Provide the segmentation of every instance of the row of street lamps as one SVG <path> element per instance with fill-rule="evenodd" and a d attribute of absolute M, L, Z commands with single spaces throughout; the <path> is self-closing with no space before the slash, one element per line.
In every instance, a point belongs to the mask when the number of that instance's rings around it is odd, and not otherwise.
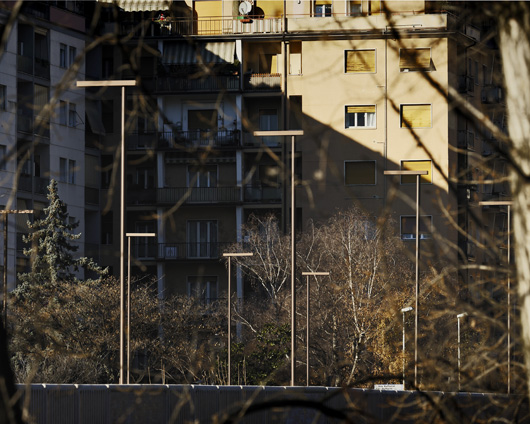
<path fill-rule="evenodd" d="M 121 175 L 120 200 L 120 284 L 121 291 L 120 302 L 120 383 L 129 382 L 130 342 L 130 316 L 128 316 L 127 333 L 125 329 L 125 292 L 124 263 L 125 237 L 128 237 L 130 247 L 130 238 L 135 236 L 148 237 L 153 235 L 134 233 L 125 234 L 125 102 L 125 88 L 138 85 L 135 80 L 104 80 L 102 81 L 77 81 L 77 87 L 121 87 L 121 127 L 120 166 Z M 295 227 L 295 137 L 304 134 L 303 130 L 280 130 L 278 131 L 254 131 L 254 136 L 259 137 L 268 136 L 291 137 L 291 383 L 293 387 L 295 383 L 296 320 L 295 311 L 296 307 L 295 286 L 296 250 L 294 233 Z M 415 284 L 415 327 L 414 344 L 415 348 L 414 361 L 414 384 L 417 388 L 418 360 L 418 327 L 419 305 L 419 232 L 420 176 L 429 174 L 426 170 L 389 170 L 384 172 L 385 175 L 416 176 L 416 209 Z M 508 312 L 508 393 L 510 390 L 510 333 L 510 316 Z M 229 344 L 228 342 L 229 355 L 228 380 L 230 385 L 230 318 L 230 273 L 228 298 L 229 300 L 228 318 Z M 125 334 L 127 334 L 127 362 L 125 363 L 124 356 Z M 302 273 L 308 276 L 308 282 L 310 275 L 329 275 L 329 273 Z M 508 279 L 508 304 L 510 307 L 510 284 Z M 508 217 L 511 203 L 496 202 L 497 205 L 508 204 Z M 229 262 L 228 267 L 230 272 L 230 257 L 237 254 L 226 254 Z M 510 246 L 508 240 L 508 263 L 509 265 Z M 307 343 L 309 343 L 309 324 L 307 330 Z M 479 202 L 483 205 L 494 203 Z M 130 297 L 127 304 L 130 309 Z M 309 304 L 307 318 L 309 321 Z M 309 359 L 306 364 L 309 370 Z M 244 253 L 238 255 L 251 256 Z M 129 268 L 130 266 L 130 251 L 129 253 Z M 130 296 L 130 289 L 127 294 Z M 4 304 L 4 313 L 6 308 Z"/>

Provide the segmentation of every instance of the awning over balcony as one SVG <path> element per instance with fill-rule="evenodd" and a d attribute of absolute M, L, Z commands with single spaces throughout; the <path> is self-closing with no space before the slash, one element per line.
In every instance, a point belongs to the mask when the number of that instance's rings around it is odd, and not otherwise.
<path fill-rule="evenodd" d="M 178 65 L 186 65 L 202 63 L 210 64 L 227 63 L 233 63 L 235 58 L 235 42 L 213 42 L 192 44 L 180 42 L 165 42 L 162 60 L 163 64 Z"/>
<path fill-rule="evenodd" d="M 127 12 L 154 11 L 160 11 L 169 10 L 171 6 L 172 2 L 171 0 L 116 0 L 117 5 L 122 9 Z M 111 4 L 113 2 L 109 0 L 97 0 L 100 2 L 107 3 Z"/>

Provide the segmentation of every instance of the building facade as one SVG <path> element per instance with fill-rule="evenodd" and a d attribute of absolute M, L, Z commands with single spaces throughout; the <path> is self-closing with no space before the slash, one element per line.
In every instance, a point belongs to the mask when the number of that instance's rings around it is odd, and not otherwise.
<path fill-rule="evenodd" d="M 117 4 L 90 3 L 88 16 L 98 13 L 97 36 L 113 36 L 86 52 L 86 62 L 81 62 L 76 79 L 136 79 L 140 86 L 127 89 L 125 136 L 127 149 L 126 178 L 126 232 L 156 232 L 155 239 L 134 239 L 133 255 L 147 272 L 157 276 L 159 296 L 182 292 L 209 301 L 219 298 L 227 286 L 223 248 L 242 239 L 241 228 L 251 214 L 277 213 L 286 232 L 289 220 L 289 141 L 278 137 L 254 137 L 254 131 L 302 129 L 305 135 L 296 137 L 296 218 L 299 231 L 309 219 L 320 221 L 355 203 L 377 218 L 392 213 L 401 239 L 413 249 L 415 237 L 415 178 L 384 176 L 384 170 L 428 170 L 421 180 L 421 225 L 422 261 L 435 265 L 441 262 L 464 265 L 458 270 L 462 283 L 482 277 L 467 266 L 488 260 L 476 247 L 483 238 L 482 229 L 497 234 L 506 231 L 506 210 L 479 207 L 479 200 L 500 199 L 510 195 L 501 177 L 507 174 L 497 140 L 454 107 L 453 97 L 475 107 L 504 130 L 504 113 L 497 48 L 485 38 L 491 29 L 483 22 L 461 21 L 465 7 L 445 10 L 446 3 L 419 1 L 328 0 L 276 1 L 122 1 Z M 11 74 L 2 74 L 7 98 L 17 98 L 17 108 L 0 112 L 18 123 L 1 136 L 20 151 L 23 143 L 32 142 L 33 181 L 66 171 L 60 189 L 74 217 L 84 219 L 84 250 L 119 274 L 119 176 L 115 160 L 120 142 L 121 104 L 118 89 L 75 91 L 71 86 L 59 95 L 53 96 L 73 47 L 79 53 L 87 41 L 84 29 L 52 28 L 45 24 L 51 76 L 43 81 L 35 48 L 33 75 L 14 66 L 15 58 L 25 57 L 13 34 L 1 61 L 12 60 Z M 56 100 L 57 122 L 51 122 L 48 141 L 36 143 L 36 134 L 20 131 L 24 114 L 19 98 L 22 94 L 38 96 L 47 89 L 47 99 Z M 16 194 L 17 207 L 38 207 L 40 193 L 21 191 L 21 173 Z M 42 32 L 19 25 L 16 39 L 29 37 L 36 46 L 41 42 Z M 14 184 L 17 160 L 6 161 L 7 188 Z M 247 289 L 240 278 L 235 288 L 240 298 Z M 69 170 L 79 170 L 72 181 Z M 51 3 L 48 10 L 63 10 Z"/>

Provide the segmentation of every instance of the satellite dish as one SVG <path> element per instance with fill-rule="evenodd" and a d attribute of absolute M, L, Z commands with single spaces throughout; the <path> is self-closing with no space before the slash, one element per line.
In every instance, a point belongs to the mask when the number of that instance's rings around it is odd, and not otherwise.
<path fill-rule="evenodd" d="M 252 8 L 252 4 L 247 0 L 243 0 L 245 1 L 241 1 L 239 5 L 239 13 L 242 15 L 246 15 L 250 12 Z"/>

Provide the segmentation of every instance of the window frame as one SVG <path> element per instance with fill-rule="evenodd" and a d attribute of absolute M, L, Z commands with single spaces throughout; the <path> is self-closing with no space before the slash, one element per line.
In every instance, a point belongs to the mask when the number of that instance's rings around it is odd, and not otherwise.
<path fill-rule="evenodd" d="M 377 129 L 377 105 L 373 104 L 373 105 L 355 105 L 351 104 L 349 105 L 345 105 L 344 115 L 345 123 L 345 129 Z M 365 114 L 364 118 L 366 123 L 368 123 L 370 119 L 368 118 L 368 114 L 373 112 L 348 112 L 348 107 L 371 107 L 373 106 L 374 110 L 373 115 L 373 119 L 374 125 L 372 126 L 367 125 L 361 126 L 357 125 L 358 118 L 357 115 L 361 113 Z M 356 125 L 348 125 L 348 115 L 355 115 L 355 121 Z"/>
<path fill-rule="evenodd" d="M 3 84 L 0 84 L 0 111 L 6 111 L 7 109 L 7 86 Z"/>
<path fill-rule="evenodd" d="M 432 179 L 433 171 L 433 165 L 432 160 L 428 159 L 404 159 L 400 161 L 400 166 L 401 170 L 410 170 L 409 168 L 403 167 L 404 163 L 415 162 L 430 162 L 430 170 L 427 171 L 430 172 L 426 175 L 420 175 L 420 184 L 428 184 L 432 185 L 433 183 Z M 415 176 L 401 176 L 400 181 L 400 185 L 416 185 L 416 180 Z M 403 178 L 414 178 L 414 181 L 408 182 L 403 182 Z M 431 181 L 425 181 L 427 176 Z"/>
<path fill-rule="evenodd" d="M 0 171 L 4 171 L 7 170 L 7 146 L 3 144 L 0 144 Z"/>
<path fill-rule="evenodd" d="M 357 186 L 373 186 L 377 185 L 377 161 L 375 160 L 345 160 L 344 163 L 344 185 L 348 187 Z M 374 168 L 373 183 L 352 183 L 348 184 L 346 180 L 346 174 L 347 176 L 346 169 L 347 163 L 372 163 L 374 164 Z"/>
<path fill-rule="evenodd" d="M 203 302 L 206 306 L 218 300 L 219 300 L 219 280 L 218 276 L 212 275 L 189 275 L 186 277 L 187 289 L 187 294 L 189 298 Z M 200 285 L 200 290 L 196 290 L 196 288 L 192 285 Z M 211 296 L 213 291 L 215 291 L 215 297 Z M 201 296 L 197 296 L 198 293 Z"/>
<path fill-rule="evenodd" d="M 59 102 L 59 125 L 66 126 L 68 126 L 68 102 L 61 100 Z"/>
<path fill-rule="evenodd" d="M 349 75 L 370 74 L 376 74 L 377 72 L 377 49 L 375 48 L 366 48 L 362 49 L 348 49 L 344 50 L 344 71 L 343 71 L 345 75 Z M 348 59 L 347 61 L 348 56 L 348 52 L 359 52 L 362 51 L 373 51 L 374 53 L 374 70 L 372 71 L 361 71 L 357 72 L 353 71 L 348 72 L 347 67 Z"/>
<path fill-rule="evenodd" d="M 432 129 L 433 127 L 433 104 L 431 103 L 402 103 L 404 104 L 400 104 L 400 110 L 399 119 L 400 129 L 408 130 L 413 129 Z M 420 126 L 422 127 L 416 126 L 403 126 L 403 108 L 409 106 L 429 106 L 430 110 L 430 126 Z"/>
<path fill-rule="evenodd" d="M 433 227 L 433 215 L 420 215 L 420 240 L 427 240 L 432 239 Z M 416 215 L 400 215 L 400 239 L 403 241 L 416 241 L 416 236 L 415 231 L 411 233 L 403 233 L 403 219 L 409 218 L 414 219 L 414 228 L 415 226 Z M 429 219 L 429 224 L 430 230 L 422 235 L 422 222 L 423 224 L 428 217 Z M 404 235 L 411 235 L 411 237 L 404 237 Z"/>
<path fill-rule="evenodd" d="M 77 55 L 77 48 L 74 46 L 68 46 L 68 65 L 71 66 L 72 66 L 74 62 Z"/>
<path fill-rule="evenodd" d="M 202 219 L 198 220 L 188 220 L 186 224 L 187 256 L 188 259 L 214 259 L 219 256 L 218 247 L 218 220 L 205 220 Z M 205 241 L 201 241 L 201 230 L 200 223 L 207 223 Z M 195 241 L 192 241 L 192 231 L 195 231 Z M 205 247 L 205 254 L 202 254 L 203 244 Z M 196 228 L 191 228 L 193 224 Z M 213 224 L 215 228 L 211 228 Z M 215 233 L 211 231 L 215 229 Z M 213 238 L 212 235 L 216 235 Z"/>
<path fill-rule="evenodd" d="M 77 111 L 76 104 L 74 103 L 69 102 L 68 105 L 68 126 L 73 128 L 77 127 L 78 123 L 77 116 Z"/>

